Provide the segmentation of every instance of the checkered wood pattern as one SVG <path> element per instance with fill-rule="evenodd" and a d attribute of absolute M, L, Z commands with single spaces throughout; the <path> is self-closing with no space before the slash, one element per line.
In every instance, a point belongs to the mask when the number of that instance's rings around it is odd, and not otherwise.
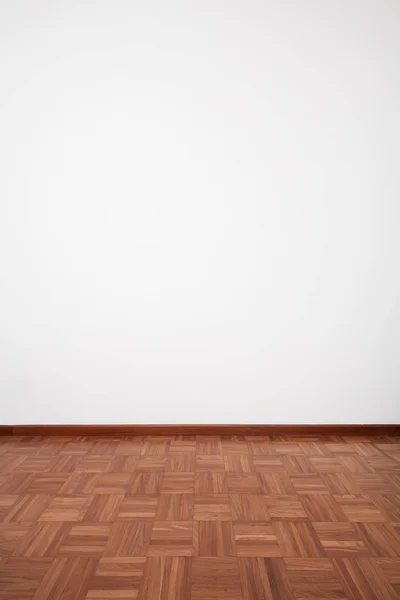
<path fill-rule="evenodd" d="M 0 441 L 0 600 L 222 600 L 251 600 L 394 599 L 400 597 L 400 438 L 391 437 L 175 437 L 111 438 L 3 437 Z"/>

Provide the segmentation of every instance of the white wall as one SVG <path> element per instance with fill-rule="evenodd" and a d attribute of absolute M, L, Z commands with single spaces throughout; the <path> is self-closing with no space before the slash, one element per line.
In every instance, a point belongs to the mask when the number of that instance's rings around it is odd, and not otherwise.
<path fill-rule="evenodd" d="M 400 197 L 400 3 L 396 0 L 282 0 L 206 0 L 187 2 L 182 0 L 0 1 L 0 164 L 0 305 L 0 423 L 400 423 L 399 207 Z"/>

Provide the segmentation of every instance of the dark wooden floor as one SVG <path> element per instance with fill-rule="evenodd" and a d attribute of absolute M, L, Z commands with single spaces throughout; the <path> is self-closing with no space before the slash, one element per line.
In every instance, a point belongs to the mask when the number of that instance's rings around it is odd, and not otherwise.
<path fill-rule="evenodd" d="M 222 438 L 218 437 L 76 438 L 0 438 L 0 599 L 87 600 L 253 600 L 392 599 L 400 597 L 400 438 L 341 438 L 332 436 L 323 438 Z"/>

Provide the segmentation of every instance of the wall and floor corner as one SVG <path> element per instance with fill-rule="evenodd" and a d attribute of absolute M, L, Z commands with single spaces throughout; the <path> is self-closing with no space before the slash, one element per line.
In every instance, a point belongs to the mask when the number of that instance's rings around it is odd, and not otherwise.
<path fill-rule="evenodd" d="M 400 423 L 399 205 L 400 107 L 400 4 L 395 1 L 337 2 L 207 1 L 190 5 L 179 0 L 142 2 L 16 2 L 0 2 L 0 156 L 2 171 L 0 182 L 0 423 Z"/>

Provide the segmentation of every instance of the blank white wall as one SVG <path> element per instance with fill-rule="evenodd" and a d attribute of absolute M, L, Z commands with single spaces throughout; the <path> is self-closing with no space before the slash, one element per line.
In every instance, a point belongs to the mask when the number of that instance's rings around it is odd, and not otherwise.
<path fill-rule="evenodd" d="M 0 1 L 0 161 L 0 273 L 0 423 L 400 423 L 399 209 L 400 103 L 400 5 L 398 0 L 294 1 L 251 0 L 41 1 Z"/>

